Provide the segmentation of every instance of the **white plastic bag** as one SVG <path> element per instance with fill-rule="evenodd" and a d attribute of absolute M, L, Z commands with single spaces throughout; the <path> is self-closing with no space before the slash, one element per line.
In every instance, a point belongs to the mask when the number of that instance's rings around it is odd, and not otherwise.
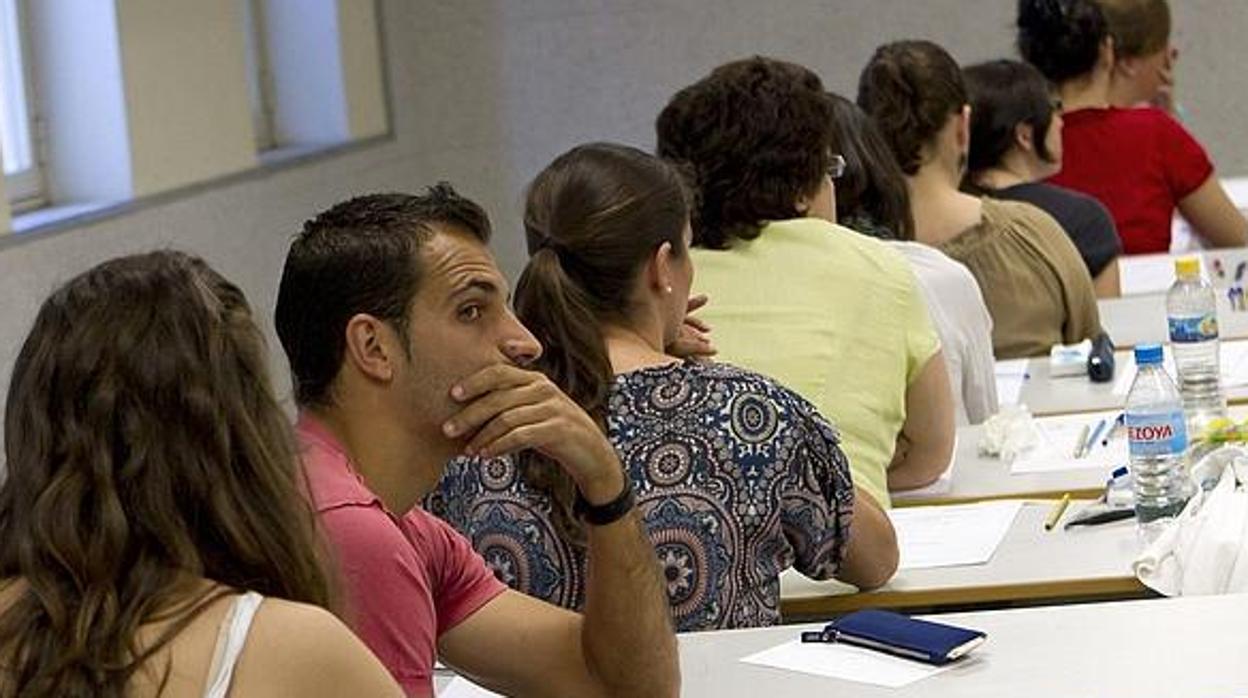
<path fill-rule="evenodd" d="M 1224 448 L 1207 455 L 1193 468 L 1194 472 L 1206 472 L 1213 468 L 1222 468 L 1216 486 L 1209 492 L 1198 492 L 1188 503 L 1184 510 L 1138 558 L 1133 565 L 1135 573 L 1142 583 L 1167 596 L 1202 595 L 1248 591 L 1248 452 L 1238 448 Z"/>

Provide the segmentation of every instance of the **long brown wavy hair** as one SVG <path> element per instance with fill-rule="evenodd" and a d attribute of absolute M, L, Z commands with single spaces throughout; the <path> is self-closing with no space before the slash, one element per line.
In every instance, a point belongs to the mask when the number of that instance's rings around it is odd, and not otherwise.
<path fill-rule="evenodd" d="M 325 606 L 331 602 L 331 585 L 321 561 L 312 512 L 303 495 L 291 430 L 273 395 L 265 367 L 265 347 L 242 292 L 199 259 L 177 252 L 162 251 L 110 260 L 69 281 L 45 301 L 16 361 L 7 399 L 4 437 L 8 476 L 0 490 L 0 569 L 14 600 L 0 615 L 0 694 L 8 696 L 123 696 L 132 676 L 215 599 L 239 589 Z M 139 627 L 154 621 L 169 625 L 155 640 L 139 645 Z M 161 689 L 171 668 L 164 666 Z"/>

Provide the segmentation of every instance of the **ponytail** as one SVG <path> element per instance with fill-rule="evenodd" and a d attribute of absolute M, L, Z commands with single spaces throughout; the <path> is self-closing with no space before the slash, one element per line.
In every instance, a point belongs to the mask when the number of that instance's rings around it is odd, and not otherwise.
<path fill-rule="evenodd" d="M 606 431 L 606 400 L 614 374 L 592 300 L 581 285 L 566 271 L 559 252 L 552 245 L 537 249 L 517 282 L 514 304 L 517 316 L 542 344 L 543 353 L 536 365 Z M 536 453 L 526 452 L 520 463 L 521 475 L 528 485 L 548 494 L 552 501 L 552 521 L 564 539 L 574 544 L 585 544 L 584 531 L 572 512 L 576 492 L 574 483 L 561 466 Z"/>

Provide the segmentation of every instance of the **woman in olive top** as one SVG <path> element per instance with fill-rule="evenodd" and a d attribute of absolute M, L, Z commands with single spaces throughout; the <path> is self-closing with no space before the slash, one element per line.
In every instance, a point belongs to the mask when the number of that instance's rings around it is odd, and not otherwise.
<path fill-rule="evenodd" d="M 840 428 L 855 482 L 886 506 L 889 489 L 917 488 L 934 480 L 948 465 L 953 445 L 954 413 L 944 358 L 907 260 L 884 244 L 835 225 L 831 140 L 832 112 L 818 76 L 801 66 L 759 57 L 722 65 L 705 78 L 675 95 L 660 115 L 656 125 L 659 155 L 683 164 L 697 193 L 692 223 L 697 290 L 709 294 L 712 302 L 700 313 L 715 329 L 716 344 L 722 358 L 778 379 L 811 401 Z"/>
<path fill-rule="evenodd" d="M 959 192 L 969 144 L 970 107 L 960 68 L 942 48 L 928 41 L 899 41 L 879 48 L 860 76 L 858 104 L 875 119 L 907 178 L 915 221 L 915 239 L 934 246 L 965 265 L 978 281 L 993 321 L 993 344 L 997 359 L 1047 354 L 1052 345 L 1075 343 L 1099 333 L 1099 318 L 1091 280 L 1077 250 L 1054 219 L 1031 204 L 984 199 Z"/>

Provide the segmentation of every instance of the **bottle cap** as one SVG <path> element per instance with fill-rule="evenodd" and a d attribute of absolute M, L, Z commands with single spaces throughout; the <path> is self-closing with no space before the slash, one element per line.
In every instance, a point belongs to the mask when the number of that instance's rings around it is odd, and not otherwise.
<path fill-rule="evenodd" d="M 1200 257 L 1183 257 L 1175 260 L 1174 264 L 1176 276 L 1180 278 L 1190 278 L 1200 276 Z"/>
<path fill-rule="evenodd" d="M 1134 356 L 1136 364 L 1140 366 L 1152 364 L 1161 364 L 1163 359 L 1162 345 L 1155 343 L 1137 345 L 1134 350 Z"/>

